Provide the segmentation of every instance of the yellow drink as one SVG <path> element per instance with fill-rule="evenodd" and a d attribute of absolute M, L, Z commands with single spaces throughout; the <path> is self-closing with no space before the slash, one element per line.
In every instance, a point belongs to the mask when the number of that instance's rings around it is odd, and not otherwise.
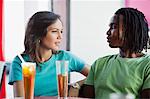
<path fill-rule="evenodd" d="M 34 86 L 35 72 L 35 68 L 36 64 L 34 63 L 28 62 L 24 62 L 26 63 L 22 63 L 22 71 L 23 75 L 24 89 L 24 95 L 25 99 L 33 99 L 34 95 Z"/>

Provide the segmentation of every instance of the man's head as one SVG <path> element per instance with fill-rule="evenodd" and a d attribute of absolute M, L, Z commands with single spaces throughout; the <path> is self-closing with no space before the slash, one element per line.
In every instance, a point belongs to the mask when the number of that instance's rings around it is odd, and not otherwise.
<path fill-rule="evenodd" d="M 125 50 L 130 50 L 130 52 L 140 52 L 145 48 L 146 50 L 147 46 L 147 42 L 149 37 L 148 34 L 148 24 L 146 19 L 145 18 L 144 14 L 136 9 L 132 8 L 122 8 L 116 11 L 114 16 L 110 24 L 110 28 L 107 33 L 108 37 L 107 36 L 110 47 L 117 47 L 121 48 Z"/>

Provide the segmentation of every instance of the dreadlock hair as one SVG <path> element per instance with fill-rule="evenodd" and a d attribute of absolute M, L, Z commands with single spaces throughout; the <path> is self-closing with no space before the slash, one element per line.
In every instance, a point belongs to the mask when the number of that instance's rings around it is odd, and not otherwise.
<path fill-rule="evenodd" d="M 123 46 L 126 50 L 127 48 L 130 52 L 134 52 L 136 53 L 141 52 L 144 48 L 146 52 L 147 50 L 147 45 L 149 37 L 148 34 L 149 29 L 148 28 L 148 24 L 146 19 L 143 13 L 136 9 L 132 8 L 120 8 L 122 9 L 118 9 L 115 13 L 117 16 L 117 21 L 119 25 L 119 16 L 122 15 L 123 17 L 123 28 L 124 40 L 124 44 Z M 119 32 L 119 29 L 118 30 Z"/>

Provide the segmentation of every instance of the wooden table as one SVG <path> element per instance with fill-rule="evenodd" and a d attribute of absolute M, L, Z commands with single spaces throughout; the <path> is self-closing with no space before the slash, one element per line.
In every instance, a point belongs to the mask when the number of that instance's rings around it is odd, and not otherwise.
<path fill-rule="evenodd" d="M 65 98 L 61 97 L 62 98 L 54 97 L 36 97 L 33 99 L 67 99 Z M 88 99 L 90 98 L 86 98 L 74 97 L 68 97 L 66 98 L 68 99 Z"/>
<path fill-rule="evenodd" d="M 39 97 L 34 97 L 34 99 L 66 99 L 62 97 L 63 98 L 59 98 L 56 96 L 41 96 Z M 86 98 L 74 97 L 67 97 L 67 99 L 88 99 L 90 98 Z M 22 97 L 15 97 L 15 99 L 25 99 Z M 6 99 L 7 99 L 7 98 L 6 97 Z"/>

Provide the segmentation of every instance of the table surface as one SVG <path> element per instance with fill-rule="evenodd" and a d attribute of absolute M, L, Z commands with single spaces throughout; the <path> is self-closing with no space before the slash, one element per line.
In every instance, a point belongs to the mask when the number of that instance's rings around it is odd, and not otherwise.
<path fill-rule="evenodd" d="M 42 96 L 38 97 L 34 97 L 34 99 L 66 99 L 66 98 L 61 97 L 59 98 L 56 96 Z M 67 99 L 84 99 L 88 99 L 90 98 L 86 98 L 74 97 L 67 97 Z M 25 99 L 22 97 L 15 97 L 15 99 Z M 6 97 L 5 99 L 7 99 Z"/>

